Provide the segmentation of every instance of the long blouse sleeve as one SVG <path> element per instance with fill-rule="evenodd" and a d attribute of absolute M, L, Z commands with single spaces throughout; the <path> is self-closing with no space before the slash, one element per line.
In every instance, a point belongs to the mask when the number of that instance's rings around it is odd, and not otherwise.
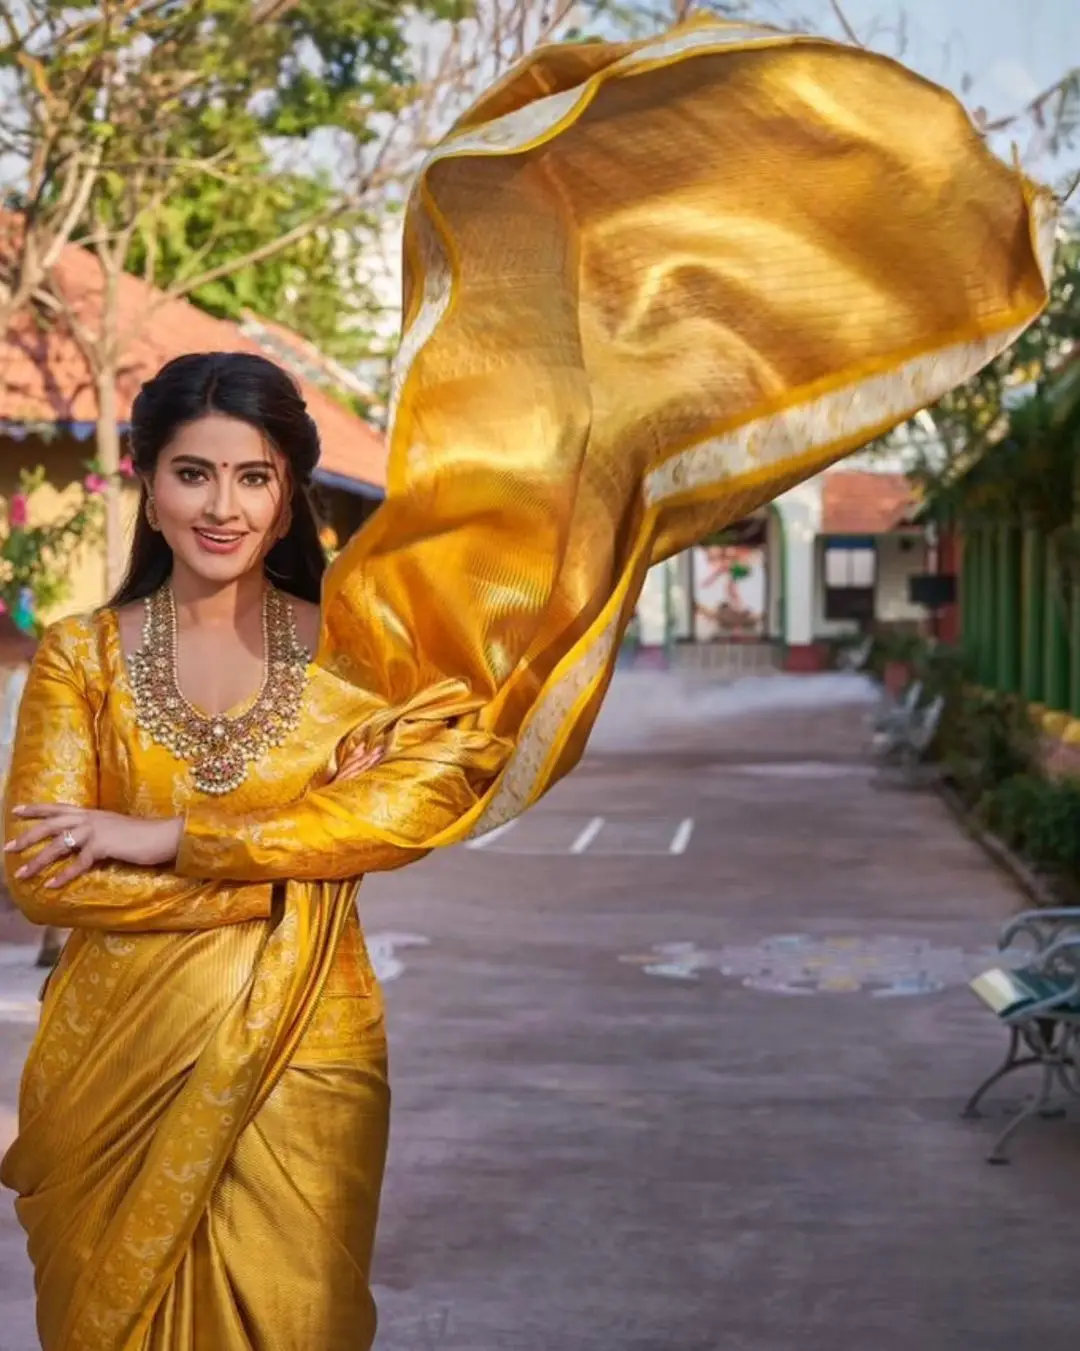
<path fill-rule="evenodd" d="M 179 876 L 175 872 L 117 864 L 97 866 L 61 888 L 49 889 L 46 885 L 70 860 L 59 861 L 30 879 L 18 879 L 15 872 L 35 851 L 5 856 L 7 888 L 17 907 L 35 924 L 116 931 L 200 930 L 269 916 L 272 890 L 268 885 L 226 885 Z M 85 666 L 78 658 L 80 621 L 63 621 L 47 631 L 32 665 L 21 704 L 5 799 L 5 839 L 10 839 L 27 828 L 27 822 L 12 815 L 14 805 L 61 802 L 87 808 L 100 807 L 95 707 Z"/>
<path fill-rule="evenodd" d="M 430 840 L 464 816 L 505 763 L 510 747 L 505 740 L 469 727 L 427 718 L 417 722 L 404 720 L 388 734 L 385 759 L 357 778 L 312 789 L 289 805 L 240 814 L 203 802 L 189 809 L 176 866 L 181 875 L 203 880 L 222 879 L 252 883 L 280 881 L 344 881 L 370 872 L 394 870 L 425 855 Z"/>

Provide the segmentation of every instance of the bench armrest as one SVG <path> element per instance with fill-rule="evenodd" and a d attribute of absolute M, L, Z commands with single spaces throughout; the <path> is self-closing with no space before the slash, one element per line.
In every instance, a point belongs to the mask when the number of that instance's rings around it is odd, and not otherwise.
<path fill-rule="evenodd" d="M 1033 956 L 1028 965 L 1032 971 L 1046 972 L 1055 966 L 1063 966 L 1068 973 L 1080 980 L 1080 932 L 1061 937 L 1050 943 L 1039 952 Z"/>
<path fill-rule="evenodd" d="M 1080 935 L 1080 907 L 1058 907 L 1032 910 L 1021 913 L 1006 925 L 998 939 L 998 948 L 1003 951 L 1012 945 L 1016 938 L 1024 933 L 1034 940 L 1040 950 L 1070 928 L 1075 928 Z"/>

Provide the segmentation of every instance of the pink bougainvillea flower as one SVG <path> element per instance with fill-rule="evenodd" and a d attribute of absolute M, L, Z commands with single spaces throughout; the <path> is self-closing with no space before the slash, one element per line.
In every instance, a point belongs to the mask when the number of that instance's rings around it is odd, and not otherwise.
<path fill-rule="evenodd" d="M 132 456 L 128 454 L 121 458 L 118 465 L 118 469 L 121 476 L 127 478 L 133 478 L 135 475 L 135 468 Z"/>
<path fill-rule="evenodd" d="M 26 495 L 22 493 L 16 493 L 11 496 L 8 509 L 9 523 L 11 527 L 16 528 L 25 527 L 28 522 L 28 501 Z"/>
<path fill-rule="evenodd" d="M 92 472 L 86 476 L 83 482 L 83 486 L 88 493 L 95 495 L 100 495 L 107 489 L 107 481 L 102 475 Z"/>

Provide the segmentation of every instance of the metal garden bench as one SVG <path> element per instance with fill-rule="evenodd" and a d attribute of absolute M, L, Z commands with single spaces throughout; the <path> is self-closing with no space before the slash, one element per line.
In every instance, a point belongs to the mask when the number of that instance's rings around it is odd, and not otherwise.
<path fill-rule="evenodd" d="M 899 768 L 903 785 L 914 786 L 923 782 L 926 758 L 937 735 L 945 707 L 945 697 L 939 695 L 923 706 L 905 704 L 885 727 L 877 730 L 872 747 L 885 763 Z"/>
<path fill-rule="evenodd" d="M 1039 1070 L 1038 1088 L 995 1140 L 986 1159 L 993 1164 L 1009 1163 L 1006 1147 L 1017 1131 L 1030 1119 L 1062 1115 L 1066 1104 L 1080 1097 L 1080 1075 L 1077 1064 L 1080 1030 L 1080 908 L 1052 908 L 1022 913 L 1003 930 L 998 945 L 1003 954 L 1011 950 L 1015 964 L 988 970 L 970 983 L 973 993 L 991 1010 L 1009 1034 L 1005 1059 L 971 1095 L 962 1113 L 965 1118 L 979 1117 L 979 1104 L 990 1089 L 1017 1070 L 1030 1067 Z"/>
<path fill-rule="evenodd" d="M 873 636 L 868 636 L 857 644 L 842 650 L 839 655 L 837 663 L 840 670 L 850 673 L 860 673 L 865 670 L 873 653 L 874 641 Z"/>
<path fill-rule="evenodd" d="M 898 700 L 885 693 L 878 707 L 867 717 L 875 733 L 883 734 L 895 727 L 906 723 L 916 711 L 922 701 L 924 687 L 922 681 L 918 680 L 909 683 Z"/>

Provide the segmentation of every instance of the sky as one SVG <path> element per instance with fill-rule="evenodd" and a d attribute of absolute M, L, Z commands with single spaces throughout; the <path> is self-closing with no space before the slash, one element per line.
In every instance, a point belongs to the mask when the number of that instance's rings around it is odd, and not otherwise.
<path fill-rule="evenodd" d="M 903 15 L 907 20 L 908 46 L 903 59 L 931 77 L 957 87 L 964 72 L 975 78 L 973 94 L 983 100 L 993 113 L 1031 98 L 1069 66 L 1080 63 L 1080 7 L 1072 0 L 906 0 L 901 4 L 870 0 L 843 0 L 843 11 L 862 40 L 888 51 Z M 805 0 L 806 14 L 832 27 L 828 0 Z"/>
<path fill-rule="evenodd" d="M 902 0 L 842 0 L 842 10 L 862 42 L 900 58 L 924 75 L 954 89 L 970 108 L 985 107 L 992 118 L 1017 110 L 1061 76 L 1068 68 L 1080 65 L 1080 3 L 1076 0 Z M 804 0 L 801 9 L 825 31 L 837 31 L 828 0 Z M 1039 155 L 1032 156 L 1052 178 L 1080 168 L 1080 145 L 1059 164 L 1052 165 Z M 1027 167 L 1027 154 L 1033 150 L 1027 130 L 1019 142 Z M 898 51 L 897 33 L 906 32 L 906 47 Z M 966 75 L 973 83 L 966 93 L 961 86 Z"/>

